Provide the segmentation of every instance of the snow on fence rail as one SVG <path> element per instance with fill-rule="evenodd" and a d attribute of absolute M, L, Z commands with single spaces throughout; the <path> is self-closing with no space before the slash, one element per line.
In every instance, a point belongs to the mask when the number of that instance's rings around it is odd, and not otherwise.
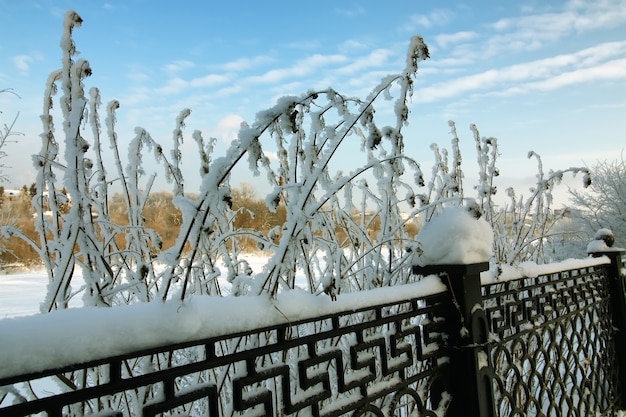
<path fill-rule="evenodd" d="M 337 300 L 300 292 L 272 300 L 261 297 L 239 297 L 216 302 L 215 297 L 193 298 L 184 303 L 146 304 L 136 307 L 76 309 L 40 316 L 0 320 L 0 336 L 5 344 L 0 352 L 0 416 L 23 416 L 46 412 L 49 416 L 234 415 L 351 415 L 444 415 L 448 416 L 581 415 L 611 412 L 623 408 L 626 353 L 626 313 L 621 258 L 623 251 L 611 251 L 597 257 L 559 264 L 566 270 L 545 266 L 543 275 L 533 276 L 529 267 L 518 271 L 525 276 L 494 281 L 488 277 L 488 264 L 414 266 L 415 283 L 338 296 Z M 90 327 L 56 330 L 78 325 L 80 313 L 103 317 Z M 125 321 L 122 334 L 109 333 L 110 320 Z"/>
<path fill-rule="evenodd" d="M 302 292 L 300 296 L 280 298 L 274 302 L 260 297 L 242 297 L 215 304 L 213 298 L 197 299 L 179 309 L 173 304 L 159 309 L 88 309 L 87 314 L 102 315 L 102 324 L 111 319 L 128 320 L 137 333 L 112 334 L 113 342 L 131 349 L 125 353 L 109 342 L 107 328 L 81 329 L 32 335 L 32 331 L 76 325 L 69 317 L 80 317 L 82 309 L 55 314 L 0 321 L 0 333 L 13 341 L 0 355 L 2 374 L 0 378 L 0 415 L 27 415 L 43 412 L 53 415 L 150 415 L 165 412 L 193 415 L 231 415 L 241 412 L 268 415 L 296 414 L 301 411 L 334 415 L 369 407 L 404 408 L 403 395 L 418 401 L 425 394 L 439 372 L 437 357 L 441 357 L 441 332 L 438 321 L 446 290 L 438 277 L 432 276 L 413 284 L 346 295 L 333 302 L 329 297 L 316 297 Z M 56 391 L 46 388 L 44 398 L 36 398 L 33 389 L 24 390 L 23 382 L 43 379 L 57 381 Z M 32 356 L 34 351 L 43 356 L 43 363 Z M 68 381 L 84 381 L 79 388 Z M 122 339 L 141 339 L 145 340 L 124 343 Z M 34 373 L 24 376 L 14 374 L 25 371 Z M 63 367 L 52 366 L 57 358 Z M 85 363 L 82 359 L 99 358 Z M 167 340 L 157 343 L 155 337 Z M 139 342 L 144 348 L 133 348 Z"/>
<path fill-rule="evenodd" d="M 445 291 L 445 286 L 435 277 L 425 277 L 416 283 L 339 295 L 335 301 L 326 296 L 316 296 L 301 290 L 295 290 L 280 294 L 275 301 L 265 297 L 223 297 L 195 296 L 183 303 L 175 300 L 164 303 L 142 303 L 114 308 L 87 307 L 62 310 L 47 314 L 0 320 L 0 338 L 2 345 L 0 352 L 0 378 L 33 373 L 61 366 L 74 365 L 140 350 L 220 336 L 301 321 L 321 316 L 356 310 L 373 305 L 400 302 L 408 297 L 419 298 Z"/>

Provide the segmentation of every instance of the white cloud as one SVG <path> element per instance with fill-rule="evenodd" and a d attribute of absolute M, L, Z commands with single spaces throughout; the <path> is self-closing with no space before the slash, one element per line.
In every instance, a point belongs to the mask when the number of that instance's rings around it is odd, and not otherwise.
<path fill-rule="evenodd" d="M 416 29 L 431 28 L 437 26 L 442 26 L 448 23 L 452 19 L 453 14 L 450 10 L 444 9 L 434 9 L 431 13 L 427 14 L 414 14 L 410 16 L 410 22 L 405 25 L 404 29 L 408 31 L 413 31 Z"/>
<path fill-rule="evenodd" d="M 471 31 L 461 31 L 463 32 L 458 32 L 450 34 L 443 34 L 435 36 L 435 41 L 442 47 L 446 47 L 452 44 L 462 43 L 467 41 L 472 40 L 478 37 L 478 33 Z"/>
<path fill-rule="evenodd" d="M 163 70 L 170 75 L 174 75 L 182 71 L 195 67 L 195 63 L 191 61 L 185 60 L 178 60 L 170 63 L 164 66 Z"/>
<path fill-rule="evenodd" d="M 182 92 L 188 86 L 188 82 L 181 78 L 177 77 L 176 78 L 172 78 L 168 80 L 164 86 L 157 89 L 157 93 L 168 95 L 178 94 Z"/>
<path fill-rule="evenodd" d="M 368 68 L 377 67 L 384 65 L 389 57 L 389 56 L 393 55 L 391 51 L 384 49 L 378 49 L 373 51 L 366 56 L 357 59 L 351 63 L 337 70 L 338 73 L 343 74 L 357 74 Z"/>
<path fill-rule="evenodd" d="M 484 94 L 501 95 L 512 95 L 524 93 L 532 89 L 544 91 L 557 89 L 569 85 L 597 80 L 618 79 L 626 79 L 626 58 L 618 58 L 626 54 L 626 41 L 606 43 L 574 53 L 513 65 L 497 69 L 492 69 L 478 73 L 442 82 L 419 89 L 416 93 L 416 100 L 422 102 L 433 102 L 443 99 L 457 97 L 470 92 L 480 92 Z"/>
<path fill-rule="evenodd" d="M 229 114 L 224 117 L 218 121 L 217 126 L 213 129 L 210 130 L 210 136 L 215 138 L 228 144 L 237 138 L 238 134 L 241 124 L 244 120 L 240 115 L 234 114 Z"/>
<path fill-rule="evenodd" d="M 203 87 L 211 87 L 216 85 L 223 84 L 229 81 L 229 77 L 224 75 L 216 74 L 209 74 L 205 76 L 192 79 L 188 84 L 192 87 L 196 88 Z"/>
<path fill-rule="evenodd" d="M 560 12 L 531 14 L 513 18 L 500 19 L 489 26 L 497 33 L 482 47 L 482 56 L 495 56 L 503 51 L 522 51 L 535 50 L 551 42 L 562 39 L 573 33 L 582 33 L 600 28 L 615 27 L 626 24 L 626 3 L 622 0 L 594 0 L 590 1 L 572 1 Z"/>
<path fill-rule="evenodd" d="M 292 77 L 301 77 L 311 74 L 316 70 L 328 66 L 345 62 L 348 58 L 343 55 L 326 55 L 316 54 L 306 58 L 287 68 L 280 68 L 271 70 L 261 75 L 248 77 L 247 82 L 259 84 L 268 84 L 280 82 L 285 79 Z"/>
<path fill-rule="evenodd" d="M 626 80 L 626 58 L 612 61 L 589 68 L 584 68 L 559 74 L 555 76 L 538 82 L 528 83 L 524 85 L 524 91 L 532 90 L 549 91 L 576 84 L 606 80 Z"/>
<path fill-rule="evenodd" d="M 216 91 L 215 95 L 219 97 L 226 97 L 234 95 L 240 93 L 244 88 L 242 85 L 238 84 L 232 84 L 227 86 Z"/>
<path fill-rule="evenodd" d="M 175 77 L 168 79 L 165 85 L 156 89 L 156 93 L 167 95 L 174 95 L 179 94 L 190 88 L 204 88 L 217 86 L 228 82 L 230 78 L 228 76 L 217 74 L 210 74 L 188 80 L 179 77 Z"/>
<path fill-rule="evenodd" d="M 17 55 L 13 57 L 13 64 L 20 72 L 25 73 L 29 71 L 30 70 L 30 66 L 34 61 L 35 63 L 35 58 L 29 55 Z"/>
<path fill-rule="evenodd" d="M 361 50 L 369 48 L 369 45 L 363 42 L 355 40 L 350 39 L 345 41 L 338 46 L 338 50 L 342 52 L 350 52 L 356 50 Z"/>
<path fill-rule="evenodd" d="M 273 60 L 270 56 L 257 56 L 250 58 L 246 57 L 235 60 L 219 66 L 222 69 L 226 71 L 232 71 L 237 72 L 249 70 L 254 69 L 254 67 L 272 62 Z"/>

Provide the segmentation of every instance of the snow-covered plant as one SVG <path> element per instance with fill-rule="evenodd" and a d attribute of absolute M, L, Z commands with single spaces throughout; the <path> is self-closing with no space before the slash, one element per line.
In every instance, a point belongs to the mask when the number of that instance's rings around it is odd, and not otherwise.
<path fill-rule="evenodd" d="M 169 153 L 144 128 L 137 128 L 125 156 L 120 151 L 116 122 L 117 100 L 107 104 L 104 128 L 100 121 L 100 92 L 95 87 L 85 94 L 84 80 L 92 73 L 88 62 L 78 56 L 71 34 L 83 22 L 77 12 L 67 12 L 61 43 L 63 68 L 50 74 L 44 95 L 42 149 L 34 159 L 38 172 L 34 202 L 39 241 L 30 243 L 39 252 L 50 279 L 49 290 L 41 311 L 67 307 L 69 299 L 81 291 L 84 304 L 105 306 L 174 298 L 184 300 L 192 293 L 224 295 L 217 277 L 226 277 L 233 295 L 270 293 L 295 288 L 296 276 L 304 276 L 307 291 L 331 295 L 406 282 L 410 277 L 412 238 L 405 229 L 408 222 L 426 222 L 447 205 L 467 205 L 486 218 L 496 231 L 495 250 L 497 262 L 511 263 L 543 257 L 541 241 L 552 227 L 551 190 L 567 170 L 544 174 L 539 158 L 538 184 L 524 202 L 510 189 L 511 205 L 501 210 L 494 205 L 497 141 L 492 138 L 481 138 L 475 125 L 471 127 L 477 148 L 479 180 L 471 196 L 466 190 L 458 135 L 452 122 L 452 152 L 432 146 L 435 159 L 430 179 L 427 183 L 417 162 L 405 154 L 403 129 L 409 120 L 408 102 L 419 61 L 428 58 L 428 48 L 418 35 L 411 40 L 404 72 L 383 78 L 366 99 L 348 97 L 331 88 L 282 98 L 273 107 L 258 113 L 253 124 L 242 124 L 237 138 L 223 156 L 214 157 L 215 139 L 205 140 L 198 130 L 192 134 L 200 155 L 201 188 L 195 197 L 186 196 L 181 168 L 185 122 L 191 111 L 185 108 L 177 118 Z M 267 233 L 235 226 L 235 221 L 246 207 L 233 210 L 230 178 L 236 168 L 247 163 L 247 169 L 265 183 L 267 207 L 272 211 L 282 204 L 286 212 L 286 223 Z M 145 172 L 143 160 L 149 150 L 162 166 L 165 178 L 173 184 L 174 202 L 183 217 L 179 235 L 173 247 L 163 248 L 159 234 L 145 226 L 143 212 L 157 175 Z M 269 259 L 263 271 L 252 271 L 242 254 L 241 239 L 253 239 Z M 112 183 L 120 188 L 126 207 L 126 223 L 114 223 L 108 209 Z M 61 89 L 62 142 L 54 123 L 52 107 L 58 84 Z M 391 101 L 392 117 L 381 121 L 374 106 L 381 106 Z M 76 265 L 81 269 L 85 284 L 83 288 L 71 288 Z M 105 142 L 113 149 L 113 167 L 106 167 Z M 369 231 L 374 223 L 381 226 L 376 234 Z M 70 202 L 69 214 L 60 208 Z M 400 211 L 409 206 L 408 216 Z"/>
<path fill-rule="evenodd" d="M 410 186 L 402 182 L 406 164 L 418 168 L 403 152 L 402 126 L 407 122 L 407 102 L 418 61 L 427 58 L 429 52 L 420 37 L 415 37 L 411 44 L 404 74 L 386 77 L 365 100 L 349 98 L 331 89 L 308 92 L 301 96 L 282 97 L 274 107 L 258 113 L 253 125 L 242 124 L 238 138 L 224 156 L 206 167 L 199 199 L 191 201 L 180 196 L 179 203 L 183 213 L 183 239 L 165 253 L 167 267 L 160 297 L 166 300 L 172 282 L 182 275 L 176 270 L 186 256 L 180 296 L 184 298 L 196 275 L 215 262 L 209 258 L 230 249 L 231 254 L 222 257 L 235 294 L 254 293 L 268 293 L 274 296 L 280 289 L 294 289 L 297 273 L 303 272 L 310 292 L 325 292 L 334 296 L 336 291 L 368 288 L 375 285 L 390 285 L 393 264 L 402 261 L 402 241 L 407 239 L 400 226 L 404 223 L 398 210 L 397 189 Z M 250 171 L 258 176 L 263 170 L 271 189 L 265 201 L 272 212 L 281 204 L 286 208 L 287 219 L 283 226 L 265 236 L 253 230 L 232 230 L 232 220 L 227 216 L 231 199 L 228 181 L 231 171 L 246 156 Z M 228 242 L 244 233 L 257 240 L 258 246 L 269 254 L 270 258 L 264 271 L 253 276 L 233 256 L 239 249 Z M 355 186 L 362 191 L 364 207 L 371 199 L 375 203 L 374 215 L 380 219 L 382 226 L 379 236 L 368 236 L 363 217 L 354 218 L 352 192 Z M 395 104 L 395 125 L 379 128 L 374 119 L 374 103 L 381 96 L 390 98 L 390 91 L 396 85 L 400 95 Z M 347 174 L 334 167 L 342 149 L 354 149 L 356 144 L 362 148 L 365 162 Z M 279 160 L 273 166 L 265 150 L 273 142 Z M 377 189 L 372 191 L 361 177 L 372 176 Z M 185 255 L 182 248 L 188 244 L 192 252 Z M 348 237 L 342 240 L 339 229 Z M 339 198 L 343 190 L 345 199 Z"/>
<path fill-rule="evenodd" d="M 496 258 L 500 263 L 512 265 L 524 261 L 531 261 L 542 263 L 554 261 L 553 254 L 549 251 L 555 242 L 571 237 L 571 230 L 558 228 L 559 223 L 564 217 L 566 210 L 553 208 L 553 191 L 562 181 L 564 175 L 568 173 L 574 175 L 583 173 L 583 185 L 588 185 L 590 181 L 589 172 L 585 167 L 573 167 L 558 171 L 549 170 L 547 174 L 543 168 L 541 157 L 535 151 L 530 151 L 527 157 L 536 159 L 538 169 L 536 185 L 529 190 L 530 194 L 525 200 L 522 195 L 518 196 L 512 188 L 508 188 L 506 192 L 510 202 L 504 209 L 494 212 L 492 224 L 496 230 Z"/>
<path fill-rule="evenodd" d="M 410 42 L 405 68 L 400 74 L 384 77 L 365 99 L 349 97 L 331 88 L 280 98 L 274 106 L 258 113 L 252 123 L 242 123 L 236 139 L 222 156 L 215 156 L 215 139 L 205 140 L 200 130 L 192 133 L 200 158 L 200 191 L 192 196 L 185 194 L 182 170 L 184 129 L 191 110 L 183 109 L 177 118 L 169 152 L 143 128 L 136 129 L 125 154 L 121 153 L 115 116 L 121 104 L 114 100 L 106 105 L 104 127 L 100 120 L 101 93 L 95 87 L 85 92 L 84 80 L 92 73 L 88 62 L 78 57 L 71 33 L 83 22 L 78 14 L 70 10 L 65 17 L 62 41 L 62 68 L 50 74 L 44 94 L 42 148 L 33 160 L 38 172 L 34 200 L 39 241 L 32 241 L 15 228 L 3 227 L 4 234 L 14 233 L 27 240 L 40 255 L 49 278 L 48 294 L 41 307 L 43 312 L 66 308 L 71 298 L 80 292 L 87 307 L 173 300 L 187 301 L 192 294 L 219 296 L 261 295 L 270 297 L 299 286 L 312 293 L 335 298 L 341 293 L 406 283 L 411 279 L 411 262 L 418 247 L 406 227 L 409 222 L 427 222 L 450 206 L 465 206 L 473 218 L 484 218 L 494 230 L 496 262 L 512 263 L 544 257 L 542 241 L 549 233 L 556 217 L 551 209 L 553 188 L 566 172 L 585 171 L 577 168 L 545 174 L 539 157 L 533 152 L 539 163 L 537 185 L 526 200 L 508 191 L 512 203 L 501 209 L 494 202 L 498 147 L 495 138 L 481 138 L 475 125 L 471 127 L 477 151 L 479 181 L 471 192 L 465 184 L 456 126 L 450 122 L 453 136 L 451 152 L 432 145 L 435 161 L 428 183 L 416 161 L 404 153 L 404 128 L 409 120 L 408 104 L 419 62 L 430 56 L 422 38 L 416 35 Z M 183 218 L 175 245 L 164 248 L 159 234 L 147 227 L 143 214 L 157 174 L 145 172 L 144 159 L 150 152 L 161 165 L 165 178 L 173 184 L 174 203 Z M 250 209 L 234 206 L 231 176 L 243 165 L 267 191 L 265 202 L 270 211 L 282 206 L 286 213 L 286 221 L 268 233 L 236 226 L 237 217 Z M 262 271 L 253 271 L 243 252 L 242 240 L 253 240 L 268 260 Z M 143 368 L 166 366 L 170 358 L 155 356 L 124 364 L 126 376 L 141 374 Z M 109 209 L 113 183 L 120 192 L 126 208 L 125 222 L 114 222 Z M 140 406 L 160 393 L 140 390 L 110 401 L 125 401 L 127 409 Z M 235 338 L 219 346 L 229 353 L 244 345 L 258 346 L 258 339 Z M 62 131 L 57 130 L 52 109 L 59 85 Z M 77 266 L 86 282 L 82 288 L 72 288 Z M 392 116 L 385 118 L 376 115 L 376 109 L 390 103 Z M 101 370 L 94 370 L 85 380 L 102 378 Z M 83 376 L 70 375 L 69 387 Z M 106 142 L 114 155 L 105 156 Z M 180 351 L 179 357 L 194 352 Z"/>
<path fill-rule="evenodd" d="M 7 182 L 7 177 L 4 173 L 4 169 L 6 168 L 4 161 L 8 155 L 6 151 L 7 145 L 12 141 L 11 137 L 21 135 L 21 133 L 15 131 L 15 125 L 19 115 L 19 113 L 7 123 L 3 122 L 0 128 L 0 183 Z M 3 210 L 0 213 L 0 226 L 7 227 L 12 227 L 16 225 L 16 215 L 10 210 Z M 12 89 L 0 89 L 0 94 L 12 94 L 19 97 Z M 0 253 L 7 251 L 7 247 L 0 241 Z M 3 196 L 0 194 L 0 208 L 3 204 Z M 0 109 L 0 115 L 4 112 Z"/>
<path fill-rule="evenodd" d="M 611 229 L 616 235 L 616 246 L 626 247 L 626 162 L 622 155 L 620 159 L 604 161 L 600 161 L 590 168 L 593 180 L 586 190 L 572 190 L 570 194 L 570 201 L 573 208 L 571 216 L 583 235 L 583 242 L 590 240 L 598 229 Z"/>
<path fill-rule="evenodd" d="M 191 112 L 185 108 L 176 120 L 170 153 L 144 129 L 137 128 L 125 156 L 120 150 L 115 116 L 120 105 L 115 99 L 106 105 L 104 127 L 100 118 L 101 94 L 95 87 L 86 92 L 84 82 L 92 72 L 88 62 L 78 56 L 71 33 L 83 23 L 77 12 L 66 13 L 62 41 L 62 68 L 50 74 L 44 94 L 42 148 L 33 160 L 38 172 L 34 202 L 39 241 L 31 241 L 17 229 L 5 228 L 5 232 L 20 235 L 38 251 L 49 276 L 48 294 L 40 309 L 44 312 L 67 307 L 70 299 L 82 292 L 83 304 L 105 306 L 174 298 L 184 300 L 191 294 L 224 295 L 217 277 L 226 277 L 233 295 L 266 293 L 275 296 L 280 290 L 295 288 L 296 275 L 303 273 L 309 292 L 334 295 L 341 291 L 352 291 L 407 281 L 410 272 L 404 247 L 410 241 L 399 206 L 403 201 L 415 205 L 414 183 L 424 183 L 418 164 L 404 154 L 403 127 L 408 121 L 408 102 L 419 61 L 428 58 L 428 49 L 419 36 L 412 38 L 404 72 L 384 78 L 366 99 L 348 97 L 330 88 L 280 99 L 274 107 L 258 113 L 254 123 L 242 124 L 238 137 L 222 157 L 214 158 L 214 139 L 206 141 L 198 130 L 192 136 L 199 149 L 202 186 L 194 198 L 185 194 L 181 168 L 185 121 Z M 270 211 L 283 204 L 288 219 L 269 233 L 235 227 L 235 219 L 245 208 L 232 210 L 231 173 L 244 163 L 255 177 L 262 173 L 268 190 L 266 201 Z M 159 235 L 145 226 L 143 211 L 157 176 L 146 172 L 143 160 L 151 150 L 174 188 L 174 202 L 183 217 L 176 245 L 164 249 Z M 241 239 L 253 239 L 269 259 L 264 271 L 252 271 L 242 255 Z M 115 223 L 108 209 L 113 183 L 119 189 L 126 206 L 126 222 Z M 394 114 L 385 125 L 375 118 L 375 104 L 390 100 Z M 53 108 L 58 88 L 62 130 L 56 128 Z M 80 268 L 85 284 L 80 288 L 72 288 L 76 267 Z M 374 234 L 368 230 L 371 223 L 380 223 L 380 232 Z M 351 154 L 349 173 L 341 153 Z M 106 142 L 113 158 L 105 156 Z M 357 158 L 353 149 L 360 149 L 362 158 Z M 278 155 L 277 160 L 270 160 L 269 153 Z"/>
<path fill-rule="evenodd" d="M 562 170 L 544 172 L 541 158 L 535 151 L 529 151 L 528 157 L 537 159 L 536 184 L 530 189 L 528 197 L 519 194 L 511 187 L 505 190 L 508 200 L 507 204 L 501 205 L 494 199 L 499 190 L 495 184 L 500 173 L 497 163 L 499 152 L 497 139 L 492 137 L 481 137 L 475 124 L 470 126 L 475 144 L 478 167 L 478 181 L 471 191 L 463 186 L 464 175 L 457 131 L 454 122 L 450 121 L 452 138 L 451 157 L 448 151 L 434 144 L 430 146 L 435 155 L 435 162 L 430 180 L 424 193 L 419 195 L 419 199 L 428 209 L 422 213 L 425 222 L 447 205 L 474 205 L 478 215 L 483 216 L 494 230 L 494 264 L 506 264 L 513 265 L 524 261 L 547 262 L 554 260 L 551 248 L 555 243 L 571 237 L 571 228 L 562 228 L 560 223 L 567 211 L 553 208 L 553 189 L 561 183 L 564 174 L 576 175 L 582 172 L 584 185 L 588 185 L 590 181 L 589 171 L 583 167 L 574 167 Z M 423 207 L 413 212 L 419 214 Z"/>
<path fill-rule="evenodd" d="M 7 156 L 6 149 L 6 145 L 11 141 L 10 137 L 20 135 L 22 134 L 16 131 L 15 130 L 15 125 L 19 116 L 19 112 L 16 116 L 7 123 L 3 123 L 0 127 L 0 161 L 4 160 Z M 0 162 L 0 183 L 5 182 L 7 178 L 3 171 L 6 166 L 4 162 Z M 1 89 L 0 94 L 12 94 L 19 97 L 12 89 Z M 0 110 L 0 114 L 3 114 L 2 110 Z"/>

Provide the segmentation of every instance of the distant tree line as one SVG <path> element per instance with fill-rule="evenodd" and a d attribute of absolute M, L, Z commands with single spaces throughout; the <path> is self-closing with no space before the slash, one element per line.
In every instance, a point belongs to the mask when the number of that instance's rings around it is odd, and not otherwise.
<path fill-rule="evenodd" d="M 284 224 L 286 220 L 286 211 L 284 205 L 279 205 L 274 212 L 269 210 L 264 199 L 258 197 L 252 185 L 244 182 L 239 187 L 232 190 L 232 210 L 238 213 L 234 222 L 237 229 L 248 229 L 266 235 L 272 230 Z M 146 227 L 153 229 L 162 238 L 162 248 L 172 247 L 179 234 L 182 221 L 181 211 L 175 206 L 172 193 L 168 191 L 159 191 L 150 194 L 142 212 Z M 36 184 L 23 185 L 18 196 L 7 196 L 4 186 L 0 186 L 0 216 L 5 219 L 11 218 L 13 225 L 18 227 L 29 237 L 34 240 L 38 237 L 34 227 L 34 210 L 32 206 L 32 198 L 37 194 Z M 0 264 L 4 266 L 13 265 L 35 266 L 41 263 L 41 259 L 34 249 L 22 239 L 13 236 L 4 239 L 3 249 L 0 253 Z M 118 224 L 123 225 L 127 223 L 126 208 L 122 194 L 116 193 L 110 198 L 109 215 Z M 242 240 L 242 250 L 252 252 L 259 249 L 254 238 L 244 238 Z M 380 218 L 371 218 L 369 233 L 373 236 L 380 231 Z M 415 223 L 407 223 L 406 227 L 409 234 L 415 235 L 419 230 Z M 338 225 L 336 233 L 346 239 L 348 234 Z M 353 217 L 358 218 L 362 214 L 355 212 Z"/>

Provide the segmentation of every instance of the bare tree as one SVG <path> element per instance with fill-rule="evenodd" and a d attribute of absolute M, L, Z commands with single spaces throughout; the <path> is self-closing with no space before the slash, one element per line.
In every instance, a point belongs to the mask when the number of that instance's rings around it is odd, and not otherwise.
<path fill-rule="evenodd" d="M 626 247 L 626 162 L 622 155 L 620 159 L 599 162 L 591 169 L 593 180 L 585 191 L 575 190 L 570 191 L 572 206 L 576 209 L 571 216 L 578 225 L 581 232 L 587 240 L 591 240 L 597 230 L 604 228 L 611 229 L 616 237 L 616 246 Z"/>
<path fill-rule="evenodd" d="M 13 119 L 8 123 L 3 123 L 0 129 L 0 183 L 8 181 L 8 179 L 4 173 L 4 169 L 7 167 L 2 161 L 7 157 L 7 153 L 5 151 L 5 146 L 10 142 L 9 138 L 13 136 L 22 135 L 22 134 L 14 130 L 15 124 L 19 116 L 18 112 Z M 0 94 L 4 93 L 8 93 L 20 98 L 12 89 L 7 89 L 0 90 Z M 3 113 L 0 109 L 0 115 Z"/>

